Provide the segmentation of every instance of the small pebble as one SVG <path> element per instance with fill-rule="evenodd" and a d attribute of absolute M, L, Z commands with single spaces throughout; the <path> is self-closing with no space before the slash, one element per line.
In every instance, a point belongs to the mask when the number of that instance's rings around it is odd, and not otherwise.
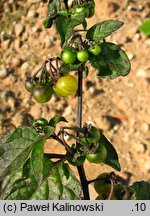
<path fill-rule="evenodd" d="M 27 14 L 27 17 L 30 18 L 37 17 L 39 14 L 34 10 L 29 10 Z"/>
<path fill-rule="evenodd" d="M 136 33 L 134 36 L 134 41 L 138 41 L 142 38 L 141 37 L 140 33 Z"/>
<path fill-rule="evenodd" d="M 111 122 L 109 121 L 108 120 L 105 116 L 100 116 L 99 119 L 98 124 L 99 122 L 98 127 L 102 130 L 107 131 L 111 129 Z"/>
<path fill-rule="evenodd" d="M 21 67 L 21 71 L 27 71 L 29 68 L 29 63 L 28 62 L 24 62 Z"/>
<path fill-rule="evenodd" d="M 15 33 L 17 37 L 18 37 L 22 34 L 24 30 L 24 26 L 20 23 L 19 23 L 15 25 Z"/>
<path fill-rule="evenodd" d="M 66 107 L 64 111 L 64 115 L 67 116 L 71 114 L 72 112 L 72 106 L 70 105 Z"/>
<path fill-rule="evenodd" d="M 0 78 L 4 78 L 3 79 L 7 77 L 9 74 L 9 70 L 7 68 L 3 68 L 1 69 L 0 70 Z"/>
<path fill-rule="evenodd" d="M 28 0 L 28 2 L 33 3 L 37 3 L 43 1 L 41 0 Z"/>
<path fill-rule="evenodd" d="M 137 141 L 135 145 L 135 148 L 138 153 L 143 153 L 141 154 L 145 153 L 146 149 L 147 149 L 146 145 L 141 142 L 142 141 Z"/>
<path fill-rule="evenodd" d="M 140 5 L 142 4 L 138 5 L 138 7 L 139 11 L 143 11 L 144 7 L 144 5 Z"/>
<path fill-rule="evenodd" d="M 17 51 L 21 46 L 22 44 L 20 40 L 16 39 L 14 42 L 14 47 Z"/>
<path fill-rule="evenodd" d="M 135 58 L 135 54 L 134 54 L 130 52 L 127 53 L 129 60 L 133 60 Z"/>
<path fill-rule="evenodd" d="M 149 46 L 150 46 L 150 39 L 146 39 L 148 40 L 145 40 L 145 44 Z"/>
<path fill-rule="evenodd" d="M 141 127 L 144 132 L 148 132 L 150 129 L 150 125 L 144 122 L 145 123 L 142 123 Z"/>
<path fill-rule="evenodd" d="M 144 160 L 145 168 L 147 171 L 148 172 L 150 173 L 150 164 L 149 157 L 145 162 Z"/>
<path fill-rule="evenodd" d="M 12 40 L 5 40 L 1 43 L 1 47 L 5 50 L 6 50 L 10 47 L 11 41 Z"/>
<path fill-rule="evenodd" d="M 137 74 L 135 74 L 139 77 L 146 77 L 146 73 L 145 70 L 141 69 L 138 69 Z"/>

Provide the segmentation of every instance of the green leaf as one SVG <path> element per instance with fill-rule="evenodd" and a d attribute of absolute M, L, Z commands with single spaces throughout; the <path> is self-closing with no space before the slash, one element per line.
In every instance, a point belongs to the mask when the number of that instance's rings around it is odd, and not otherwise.
<path fill-rule="evenodd" d="M 37 183 L 33 175 L 28 178 L 26 179 L 19 179 L 14 182 L 11 189 L 9 194 L 3 199 L 8 200 L 28 200 L 29 198 L 33 193 L 36 189 Z"/>
<path fill-rule="evenodd" d="M 5 152 L 5 151 L 1 146 L 0 149 L 0 158 Z"/>
<path fill-rule="evenodd" d="M 74 28 L 73 26 L 69 25 L 69 22 L 71 22 L 71 19 L 66 19 L 63 17 L 59 17 L 56 21 L 56 26 L 57 30 L 60 35 L 61 39 L 61 46 L 63 46 L 63 45 L 71 36 L 73 32 L 73 28 Z"/>
<path fill-rule="evenodd" d="M 63 164 L 57 169 L 55 169 L 45 182 L 42 183 L 40 190 L 36 190 L 38 191 L 32 196 L 32 199 L 46 199 L 46 198 L 50 200 L 75 200 L 80 199 L 81 190 L 81 186 L 79 182 L 74 175 L 67 164 Z M 42 195 L 44 196 L 41 196 L 41 189 L 42 191 Z"/>
<path fill-rule="evenodd" d="M 31 158 L 28 158 L 26 162 L 24 164 L 22 170 L 22 177 L 24 178 L 28 178 L 30 175 L 30 171 L 31 173 L 30 168 L 31 162 Z"/>
<path fill-rule="evenodd" d="M 22 170 L 21 168 L 12 173 L 6 176 L 3 180 L 2 182 L 1 180 L 0 189 L 0 200 L 6 199 L 4 198 L 7 197 L 10 193 L 13 183 L 19 178 L 21 178 L 22 174 Z"/>
<path fill-rule="evenodd" d="M 83 29 L 86 30 L 87 26 L 87 21 L 85 19 L 82 23 Z"/>
<path fill-rule="evenodd" d="M 55 131 L 55 127 L 51 126 L 47 126 L 45 127 L 44 128 L 45 138 L 47 138 L 51 136 L 54 132 Z"/>
<path fill-rule="evenodd" d="M 116 170 L 119 171 L 121 170 L 121 168 L 120 164 L 118 160 L 118 156 L 116 151 L 114 147 L 113 146 L 103 134 L 101 134 L 100 139 L 100 144 L 103 144 L 105 147 L 107 151 L 107 156 L 104 163 L 110 166 Z"/>
<path fill-rule="evenodd" d="M 84 22 L 85 17 L 81 14 L 80 16 L 75 15 L 67 18 L 63 17 L 59 17 L 56 21 L 56 27 L 58 32 L 59 32 L 61 39 L 61 46 L 63 46 L 72 35 L 75 27 L 79 25 Z"/>
<path fill-rule="evenodd" d="M 49 175 L 49 171 L 55 164 L 51 162 L 50 161 L 50 160 L 45 157 L 44 156 L 42 161 L 43 165 L 43 169 L 41 169 L 42 173 L 39 173 L 39 177 L 40 176 L 42 180 L 41 184 L 38 183 L 33 173 L 34 173 L 32 168 L 33 166 L 33 162 L 30 157 L 25 163 L 22 169 L 21 170 L 21 174 L 23 175 L 19 175 L 18 178 L 10 176 L 11 177 L 6 179 L 8 180 L 4 182 L 8 182 L 5 187 L 5 191 L 3 188 L 1 199 L 20 200 L 26 200 L 31 199 L 31 198 L 36 191 L 40 189 L 42 184 L 44 181 Z M 37 161 L 38 160 L 34 161 L 37 162 Z"/>
<path fill-rule="evenodd" d="M 94 41 L 98 41 L 103 39 L 110 35 L 115 31 L 119 29 L 119 28 L 123 26 L 124 23 L 118 20 L 107 20 L 96 24 L 87 31 L 87 33 L 86 37 L 90 40 Z"/>
<path fill-rule="evenodd" d="M 6 192 L 7 191 L 9 191 L 6 196 L 1 197 L 1 199 L 18 200 L 60 200 L 67 200 L 80 199 L 81 189 L 80 183 L 79 182 L 73 174 L 71 170 L 69 168 L 67 164 L 60 165 L 59 167 L 55 169 L 51 172 L 51 169 L 57 164 L 52 162 L 44 156 L 43 167 L 44 167 L 43 171 L 42 180 L 41 184 L 37 183 L 37 182 L 34 176 L 30 167 L 30 161 L 28 160 L 24 167 L 24 169 L 23 174 L 27 173 L 21 177 L 11 184 L 11 188 L 7 188 Z"/>
<path fill-rule="evenodd" d="M 100 52 L 99 56 L 90 56 L 90 61 L 93 67 L 97 69 L 99 71 L 98 76 L 105 78 L 109 78 L 112 79 L 116 78 L 120 76 L 125 76 L 129 73 L 131 69 L 131 65 L 129 60 L 125 52 L 117 45 L 112 43 L 106 42 L 100 44 L 101 50 L 101 54 Z"/>
<path fill-rule="evenodd" d="M 144 32 L 145 34 L 149 36 L 150 34 L 150 18 L 146 19 L 142 25 L 140 27 L 140 31 Z"/>
<path fill-rule="evenodd" d="M 135 192 L 135 196 L 137 200 L 150 200 L 150 183 L 145 181 L 142 181 L 138 182 L 134 182 L 132 186 L 129 187 L 132 188 Z"/>
<path fill-rule="evenodd" d="M 78 70 L 81 66 L 81 63 L 73 64 L 68 64 L 64 63 L 60 66 L 59 70 L 62 74 L 63 72 L 63 75 L 67 75 L 69 72 Z"/>
<path fill-rule="evenodd" d="M 52 162 L 45 156 L 43 152 L 44 140 L 39 137 L 37 132 L 31 128 L 23 127 L 19 127 L 7 136 L 1 141 L 0 146 L 1 152 L 5 151 L 0 158 L 1 165 L 0 170 L 0 200 L 18 200 L 41 199 L 80 199 L 81 189 L 80 184 L 67 165 L 59 165 L 64 162 L 60 160 L 57 162 Z M 67 121 L 62 117 L 58 117 L 53 119 L 53 123 L 54 125 L 61 121 Z"/>
<path fill-rule="evenodd" d="M 57 16 L 58 12 L 60 8 L 60 5 L 59 0 L 49 0 L 48 3 L 48 17 L 51 18 L 55 18 L 53 17 Z"/>
<path fill-rule="evenodd" d="M 43 23 L 44 26 L 47 30 L 47 28 L 51 28 L 53 23 L 53 19 L 48 17 L 48 18 L 45 19 Z"/>
<path fill-rule="evenodd" d="M 16 173 L 10 173 L 10 175 L 6 177 L 5 178 L 2 183 L 2 187 L 0 199 L 10 199 L 14 200 L 14 199 L 18 200 L 22 199 L 28 199 L 29 196 L 33 193 L 37 186 L 37 183 L 35 178 L 33 174 L 32 175 L 31 165 L 30 161 L 31 162 L 30 158 L 28 158 L 24 165 L 20 167 L 17 168 L 19 169 L 14 172 Z"/>
<path fill-rule="evenodd" d="M 14 130 L 0 141 L 0 148 L 4 150 L 5 151 L 0 157 L 0 165 L 1 163 L 0 170 L 0 182 L 7 174 L 8 176 L 11 172 L 15 172 L 18 168 L 18 164 L 21 167 L 26 159 L 27 159 L 35 142 L 37 141 L 38 135 L 38 134 L 34 129 L 26 127 L 18 127 L 18 128 Z"/>
<path fill-rule="evenodd" d="M 6 134 L 7 138 L 6 137 L 8 143 L 9 142 L 10 142 L 16 139 L 21 137 L 22 135 L 22 129 L 20 127 L 16 128 L 14 131 L 10 132 L 7 136 Z"/>
<path fill-rule="evenodd" d="M 41 184 L 42 180 L 43 169 L 44 163 L 43 164 L 44 156 L 44 146 L 45 140 L 41 139 L 42 140 L 38 140 L 35 144 L 32 150 L 31 155 L 31 166 L 33 174 L 37 183 L 37 184 Z"/>
<path fill-rule="evenodd" d="M 49 122 L 49 125 L 53 127 L 54 127 L 60 122 L 68 122 L 64 117 L 57 115 L 56 116 L 52 118 Z"/>

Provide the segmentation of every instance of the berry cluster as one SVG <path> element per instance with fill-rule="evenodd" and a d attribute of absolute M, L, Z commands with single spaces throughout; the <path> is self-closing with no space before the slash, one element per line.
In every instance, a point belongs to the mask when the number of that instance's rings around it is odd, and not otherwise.
<path fill-rule="evenodd" d="M 76 62 L 77 61 L 82 62 L 80 63 L 84 63 L 88 61 L 90 53 L 92 55 L 98 56 L 100 54 L 101 50 L 100 46 L 96 44 L 92 46 L 87 50 L 88 49 L 84 49 L 76 50 L 75 48 L 69 47 L 64 49 L 61 54 L 61 57 L 64 62 L 68 64 L 72 64 Z"/>
<path fill-rule="evenodd" d="M 49 101 L 52 97 L 53 93 L 54 94 L 58 97 L 65 97 L 73 95 L 76 93 L 78 85 L 77 79 L 73 76 L 69 74 L 65 75 L 61 74 L 59 70 L 59 62 L 57 62 L 62 60 L 58 57 L 54 58 L 52 58 L 45 61 L 40 69 L 31 77 L 27 77 L 26 81 L 25 82 L 25 87 L 26 89 L 33 97 L 38 103 L 45 103 Z M 55 61 L 55 66 L 51 63 Z M 47 67 L 48 65 L 46 64 L 49 64 L 49 68 Z"/>

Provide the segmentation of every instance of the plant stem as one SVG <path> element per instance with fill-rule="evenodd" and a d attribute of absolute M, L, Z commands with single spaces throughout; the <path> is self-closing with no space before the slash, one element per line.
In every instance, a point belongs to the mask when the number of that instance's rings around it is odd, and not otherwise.
<path fill-rule="evenodd" d="M 64 158 L 66 156 L 63 154 L 58 154 L 48 153 L 44 153 L 44 155 L 50 159 L 56 158 L 57 159 Z"/>
<path fill-rule="evenodd" d="M 77 118 L 77 126 L 80 128 L 82 128 L 82 79 L 83 81 L 82 71 L 80 68 L 78 71 L 78 103 Z"/>
<path fill-rule="evenodd" d="M 71 148 L 67 143 L 62 140 L 57 136 L 56 135 L 52 135 L 51 138 L 55 139 L 57 141 L 66 148 L 68 152 L 72 153 L 72 149 Z"/>
<path fill-rule="evenodd" d="M 77 119 L 77 125 L 80 129 L 82 126 L 82 84 L 83 76 L 82 74 L 83 70 L 82 68 L 78 70 L 78 102 Z M 90 200 L 89 192 L 88 187 L 88 182 L 86 178 L 84 167 L 83 165 L 77 167 L 80 179 L 83 192 L 84 200 Z M 77 136 L 78 138 L 78 134 L 77 132 Z M 77 145 L 79 144 L 77 141 Z"/>
<path fill-rule="evenodd" d="M 107 179 L 107 181 L 111 179 L 109 178 L 105 178 L 107 177 L 103 178 L 99 178 L 93 179 L 89 181 L 88 180 L 88 184 L 90 184 L 97 181 L 106 181 Z"/>
<path fill-rule="evenodd" d="M 53 171 L 54 170 L 57 168 L 66 161 L 66 158 L 61 158 L 63 159 L 58 160 L 56 163 L 49 172 L 49 174 L 50 176 Z"/>

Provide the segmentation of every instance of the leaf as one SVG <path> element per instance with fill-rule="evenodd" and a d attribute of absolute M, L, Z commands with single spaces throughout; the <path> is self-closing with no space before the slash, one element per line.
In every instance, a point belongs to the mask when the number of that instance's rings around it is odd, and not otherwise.
<path fill-rule="evenodd" d="M 99 70 L 98 76 L 105 78 L 109 78 L 112 79 L 116 78 L 120 76 L 127 76 L 131 69 L 131 65 L 129 60 L 125 52 L 117 45 L 112 43 L 106 42 L 100 44 L 101 50 L 101 54 L 100 52 L 99 56 L 90 56 L 90 61 L 93 67 Z"/>
<path fill-rule="evenodd" d="M 146 19 L 142 25 L 140 27 L 140 31 L 144 32 L 145 34 L 149 36 L 150 34 L 150 18 Z"/>
<path fill-rule="evenodd" d="M 44 167 L 43 171 L 42 180 L 41 184 L 38 184 L 33 174 L 32 173 L 32 169 L 29 168 L 30 162 L 29 160 L 25 165 L 24 170 L 25 174 L 27 170 L 28 175 L 26 175 L 26 178 L 20 178 L 15 181 L 11 186 L 11 191 L 9 188 L 9 193 L 8 195 L 3 197 L 3 199 L 16 200 L 48 200 L 59 200 L 59 199 L 63 200 L 80 199 L 81 188 L 80 184 L 71 171 L 66 163 L 60 166 L 51 173 L 50 170 L 57 164 L 52 162 L 44 156 L 43 167 Z"/>
<path fill-rule="evenodd" d="M 49 17 L 45 19 L 43 23 L 44 26 L 47 30 L 47 28 L 51 28 L 53 23 L 53 18 L 49 18 Z"/>
<path fill-rule="evenodd" d="M 18 168 L 18 164 L 21 167 L 26 159 L 27 159 L 30 153 L 32 148 L 38 137 L 38 134 L 34 129 L 26 127 L 18 127 L 18 128 L 14 130 L 0 141 L 0 148 L 1 148 L 5 151 L 0 157 L 0 165 L 1 163 L 0 170 L 0 182 L 7 174 L 8 176 L 11 172 L 15 172 Z"/>
<path fill-rule="evenodd" d="M 71 22 L 71 19 L 66 19 L 63 17 L 59 17 L 56 21 L 56 27 L 58 32 L 59 32 L 61 39 L 61 46 L 63 46 L 63 45 L 71 36 L 73 32 L 73 28 L 74 28 L 73 26 L 69 25 L 69 22 Z"/>
<path fill-rule="evenodd" d="M 137 182 L 134 182 L 132 186 L 129 187 L 132 188 L 135 192 L 135 196 L 137 200 L 150 200 L 150 183 L 145 181 L 141 181 Z"/>
<path fill-rule="evenodd" d="M 68 122 L 64 117 L 57 115 L 56 116 L 52 118 L 49 122 L 49 125 L 53 127 L 54 127 L 60 122 Z"/>
<path fill-rule="evenodd" d="M 48 3 L 48 17 L 51 18 L 55 18 L 53 17 L 57 16 L 59 9 L 59 4 L 60 6 L 59 0 L 49 0 Z"/>
<path fill-rule="evenodd" d="M 42 180 L 43 166 L 44 166 L 43 162 L 44 158 L 44 146 L 45 140 L 41 139 L 42 140 L 38 140 L 35 144 L 32 150 L 31 155 L 31 166 L 34 177 L 37 183 L 37 184 L 41 184 Z"/>
<path fill-rule="evenodd" d="M 78 70 L 81 66 L 81 63 L 75 64 L 68 64 L 64 63 L 60 66 L 59 70 L 62 74 L 63 72 L 63 75 L 67 75 L 68 73 L 69 72 Z"/>
<path fill-rule="evenodd" d="M 121 168 L 120 164 L 118 160 L 118 156 L 116 151 L 114 147 L 113 146 L 103 134 L 101 134 L 100 139 L 100 144 L 103 144 L 105 147 L 107 151 L 107 156 L 104 162 L 106 164 L 110 166 L 116 170 L 119 171 L 121 170 Z"/>
<path fill-rule="evenodd" d="M 5 151 L 1 146 L 0 149 L 0 158 L 5 152 Z"/>
<path fill-rule="evenodd" d="M 31 171 L 30 170 L 31 159 L 29 157 L 26 162 L 24 164 L 22 170 L 22 177 L 24 178 L 28 178 L 30 174 Z"/>
<path fill-rule="evenodd" d="M 7 142 L 10 142 L 16 139 L 21 137 L 22 135 L 22 129 L 19 127 L 17 128 L 13 131 L 11 132 L 13 133 L 9 132 L 11 133 L 5 136 L 9 136 L 7 138 Z"/>
<path fill-rule="evenodd" d="M 61 17 L 59 17 L 56 21 L 56 27 L 58 32 L 59 32 L 61 39 L 61 46 L 63 46 L 72 35 L 73 33 L 74 28 L 82 23 L 83 23 L 83 22 L 85 18 L 82 13 L 80 16 L 75 15 L 67 18 Z"/>
<path fill-rule="evenodd" d="M 20 179 L 16 180 L 12 186 L 10 193 L 3 199 L 8 200 L 26 200 L 32 195 L 36 188 L 37 184 L 37 183 L 33 175 L 28 178 L 26 179 Z"/>
<path fill-rule="evenodd" d="M 59 168 L 54 170 L 47 180 L 48 181 L 43 182 L 43 186 L 42 184 L 40 190 L 36 190 L 38 191 L 32 196 L 32 199 L 46 199 L 46 198 L 50 200 L 75 200 L 80 199 L 81 189 L 80 183 L 78 181 L 72 172 L 67 164 L 62 164 Z M 41 195 L 41 188 L 42 190 L 42 196 Z M 45 193 L 43 193 L 44 192 L 45 190 Z M 48 187 L 48 191 L 47 189 Z"/>
<path fill-rule="evenodd" d="M 124 23 L 118 20 L 107 20 L 96 24 L 87 31 L 86 37 L 90 40 L 94 41 L 98 41 L 103 39 L 110 35 L 115 31 L 119 29 L 119 28 L 123 26 Z"/>
<path fill-rule="evenodd" d="M 87 26 L 87 21 L 85 19 L 82 23 L 83 29 L 86 30 Z"/>
<path fill-rule="evenodd" d="M 49 175 L 49 171 L 54 165 L 54 163 L 50 162 L 50 160 L 45 157 L 44 156 L 42 161 L 43 165 L 43 171 L 44 172 L 40 173 L 42 181 L 39 185 L 33 173 L 32 165 L 32 161 L 31 158 L 28 159 L 21 170 L 22 175 L 20 176 L 19 174 L 18 178 L 12 178 L 12 176 L 10 176 L 10 179 L 7 179 L 8 182 L 12 182 L 6 184 L 5 189 L 3 192 L 3 197 L 2 195 L 1 199 L 20 200 L 26 200 L 30 199 L 32 195 L 36 192 L 36 190 L 40 188 L 42 183 L 43 183 L 44 179 L 48 177 Z M 10 180 L 11 178 L 11 181 Z"/>
<path fill-rule="evenodd" d="M 55 131 L 55 127 L 51 126 L 45 126 L 44 128 L 45 138 L 47 138 L 51 136 L 54 132 Z"/>
<path fill-rule="evenodd" d="M 7 197 L 10 192 L 12 186 L 15 181 L 19 178 L 21 178 L 22 174 L 22 170 L 21 168 L 12 173 L 6 176 L 3 180 L 4 181 L 1 181 L 0 196 L 0 200 L 6 199 L 4 198 Z"/>
<path fill-rule="evenodd" d="M 38 134 L 33 129 L 24 127 L 19 127 L 2 140 L 0 144 L 1 149 L 5 150 L 4 154 L 0 158 L 2 167 L 0 167 L 1 178 L 0 181 L 0 200 L 14 200 L 45 199 L 80 199 L 81 189 L 80 184 L 69 168 L 66 164 L 62 165 L 59 164 L 64 162 L 60 160 L 57 162 L 52 162 L 45 156 L 43 152 L 44 140 L 38 137 Z M 54 122 L 52 121 L 54 125 L 60 121 L 66 121 L 62 116 L 58 118 L 53 118 Z M 4 167 L 3 162 L 5 165 Z"/>

